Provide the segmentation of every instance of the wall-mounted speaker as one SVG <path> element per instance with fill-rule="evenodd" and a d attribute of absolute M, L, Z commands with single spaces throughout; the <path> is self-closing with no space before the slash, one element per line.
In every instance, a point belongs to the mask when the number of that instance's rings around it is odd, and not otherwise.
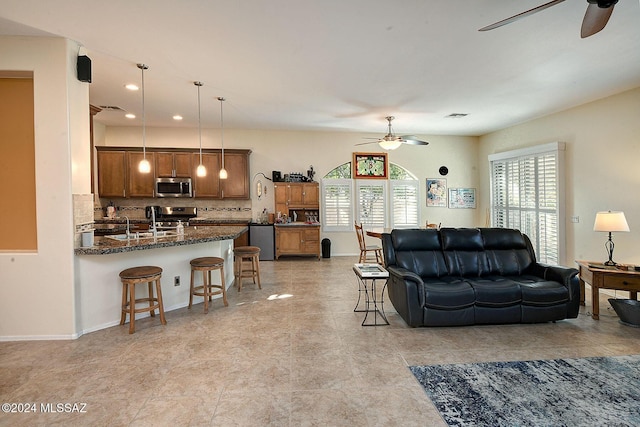
<path fill-rule="evenodd" d="M 77 76 L 78 80 L 84 82 L 91 83 L 91 60 L 87 55 L 77 56 Z"/>

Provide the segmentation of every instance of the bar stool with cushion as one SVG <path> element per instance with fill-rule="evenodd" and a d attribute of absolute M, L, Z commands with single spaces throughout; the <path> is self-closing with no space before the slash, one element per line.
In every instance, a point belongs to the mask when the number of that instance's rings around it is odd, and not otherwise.
<path fill-rule="evenodd" d="M 122 297 L 121 318 L 120 325 L 124 325 L 126 320 L 126 314 L 128 313 L 130 322 L 129 333 L 133 334 L 135 330 L 135 314 L 142 312 L 150 312 L 151 317 L 155 317 L 155 310 L 158 309 L 160 320 L 162 325 L 166 325 L 163 306 L 161 286 L 160 281 L 162 272 L 162 268 L 154 266 L 141 266 L 125 269 L 119 273 L 123 285 L 122 292 Z M 148 287 L 148 297 L 135 299 L 135 285 L 140 283 L 147 283 Z M 136 308 L 136 304 L 148 302 L 148 306 Z M 154 296 L 153 283 L 155 282 L 156 297 Z"/>
<path fill-rule="evenodd" d="M 235 248 L 234 249 L 234 271 L 235 281 L 238 287 L 238 291 L 241 291 L 243 278 L 248 277 L 252 278 L 255 285 L 256 281 L 260 290 L 261 289 L 259 263 L 260 248 L 255 246 L 240 246 Z M 250 268 L 248 268 L 244 265 L 246 260 L 251 263 Z"/>
<path fill-rule="evenodd" d="M 204 314 L 208 313 L 209 306 L 209 302 L 212 301 L 212 296 L 221 294 L 223 299 L 224 306 L 228 306 L 226 291 L 224 272 L 224 259 L 217 257 L 201 257 L 190 260 L 191 270 L 190 291 L 189 304 L 188 308 L 192 308 L 193 298 L 194 295 L 204 297 Z M 216 270 L 220 271 L 221 284 L 211 284 L 211 273 Z M 203 284 L 200 286 L 195 286 L 195 271 L 201 271 L 203 276 Z"/>

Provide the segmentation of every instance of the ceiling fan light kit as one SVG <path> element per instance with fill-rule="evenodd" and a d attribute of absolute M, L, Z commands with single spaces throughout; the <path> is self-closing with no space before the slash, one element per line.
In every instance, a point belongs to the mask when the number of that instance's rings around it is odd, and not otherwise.
<path fill-rule="evenodd" d="M 582 22 L 581 31 L 581 37 L 585 38 L 597 33 L 605 27 L 613 11 L 613 9 L 618 0 L 587 0 L 588 6 Z M 565 1 L 566 0 L 554 0 L 547 3 L 510 17 L 479 29 L 479 31 L 488 31 L 505 25 L 515 21 L 529 16 Z"/>
<path fill-rule="evenodd" d="M 393 116 L 386 116 L 385 118 L 388 122 L 388 133 L 384 137 L 376 139 L 377 141 L 368 142 L 356 144 L 354 145 L 362 145 L 374 143 L 378 143 L 380 147 L 386 150 L 394 150 L 398 148 L 403 144 L 416 145 L 428 145 L 429 143 L 425 141 L 418 140 L 416 136 L 410 135 L 400 136 L 396 136 L 393 132 L 391 122 L 396 118 Z"/>

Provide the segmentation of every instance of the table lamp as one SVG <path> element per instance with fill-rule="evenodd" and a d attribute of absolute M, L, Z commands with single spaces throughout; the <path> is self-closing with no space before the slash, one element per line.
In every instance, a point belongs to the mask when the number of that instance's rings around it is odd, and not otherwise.
<path fill-rule="evenodd" d="M 597 212 L 594 225 L 594 231 L 603 232 L 609 232 L 608 240 L 605 244 L 608 255 L 608 261 L 604 262 L 604 265 L 614 266 L 618 264 L 613 261 L 614 244 L 612 240 L 612 232 L 629 232 L 630 230 L 627 222 L 624 213 L 620 211 L 608 211 L 604 212 Z"/>

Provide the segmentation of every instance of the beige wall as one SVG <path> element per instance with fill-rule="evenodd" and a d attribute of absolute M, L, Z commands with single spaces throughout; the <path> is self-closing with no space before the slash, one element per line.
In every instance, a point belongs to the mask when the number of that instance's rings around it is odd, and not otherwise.
<path fill-rule="evenodd" d="M 380 137 L 380 134 L 370 134 L 331 132 L 268 131 L 225 129 L 225 148 L 252 149 L 250 169 L 252 177 L 260 171 L 270 178 L 272 170 L 279 170 L 283 173 L 304 172 L 313 164 L 317 181 L 333 168 L 351 160 L 353 152 L 378 152 L 383 151 L 375 144 L 360 146 L 354 145 L 363 141 L 362 136 Z M 449 187 L 478 187 L 478 139 L 474 137 L 436 136 L 420 136 L 431 143 L 427 146 L 413 146 L 403 145 L 399 149 L 389 152 L 389 161 L 408 169 L 420 179 L 421 221 L 440 222 L 447 226 L 474 226 L 484 224 L 484 217 L 477 221 L 476 209 L 455 209 L 426 207 L 426 177 L 440 177 L 438 170 L 443 164 L 449 168 L 447 183 Z M 147 128 L 147 147 L 198 147 L 197 129 L 165 128 Z M 113 146 L 141 146 L 141 129 L 136 127 L 116 127 L 106 126 L 104 145 Z M 332 239 L 332 255 L 357 254 L 358 248 L 355 233 L 322 232 L 322 237 Z M 273 184 L 260 177 L 267 188 L 267 194 L 260 200 L 253 194 L 255 185 L 251 185 L 253 218 L 266 207 L 269 212 L 274 211 Z M 203 148 L 220 148 L 219 129 L 203 129 Z M 482 193 L 478 192 L 477 196 L 482 198 Z M 221 202 L 211 201 L 212 205 Z"/>
<path fill-rule="evenodd" d="M 566 142 L 565 164 L 566 194 L 566 246 L 567 250 L 565 264 L 574 266 L 573 261 L 579 259 L 605 261 L 607 257 L 604 247 L 607 234 L 592 232 L 596 212 L 604 210 L 621 210 L 625 212 L 631 233 L 614 233 L 615 250 L 614 258 L 617 262 L 640 264 L 640 248 L 638 244 L 640 233 L 640 200 L 637 194 L 640 182 L 640 87 L 626 92 L 480 137 L 479 157 L 482 204 L 478 214 L 489 207 L 489 170 L 488 155 L 508 150 L 556 141 Z M 570 221 L 572 216 L 579 216 L 580 222 L 575 224 Z"/>
<path fill-rule="evenodd" d="M 75 60 L 78 44 L 60 38 L 0 37 L 0 70 L 32 71 L 34 80 L 35 167 L 36 179 L 37 253 L 0 252 L 0 339 L 70 338 L 77 335 L 78 323 L 76 316 L 77 292 L 74 272 L 72 191 L 85 192 L 89 189 L 87 169 L 89 149 L 80 147 L 88 141 L 88 85 L 75 80 Z M 76 173 L 72 176 L 72 163 Z"/>

